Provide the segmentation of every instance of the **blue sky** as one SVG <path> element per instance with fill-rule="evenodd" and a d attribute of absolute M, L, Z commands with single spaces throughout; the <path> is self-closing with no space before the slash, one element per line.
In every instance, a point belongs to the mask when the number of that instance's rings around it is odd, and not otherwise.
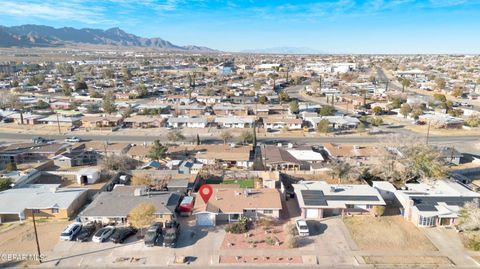
<path fill-rule="evenodd" d="M 363 1 L 349 0 L 305 1 L 265 0 L 112 0 L 0 0 L 0 24 L 7 26 L 25 24 L 42 24 L 58 27 L 68 26 L 80 28 L 104 28 L 119 27 L 127 32 L 146 37 L 160 37 L 179 45 L 196 44 L 227 51 L 276 47 L 307 47 L 326 53 L 480 53 L 480 0 L 373 0 Z"/>

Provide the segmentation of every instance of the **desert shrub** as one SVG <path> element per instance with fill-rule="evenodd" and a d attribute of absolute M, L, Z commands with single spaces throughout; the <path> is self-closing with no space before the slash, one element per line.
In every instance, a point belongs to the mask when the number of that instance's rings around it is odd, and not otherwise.
<path fill-rule="evenodd" d="M 295 224 L 291 223 L 287 224 L 286 223 L 285 230 L 287 235 L 290 236 L 294 237 L 295 236 L 298 234 L 297 228 L 296 228 Z"/>
<path fill-rule="evenodd" d="M 382 216 L 385 212 L 385 207 L 383 206 L 374 206 L 373 209 L 376 216 Z"/>
<path fill-rule="evenodd" d="M 296 236 L 289 236 L 291 235 L 287 236 L 286 240 L 286 244 L 288 248 L 298 248 L 299 246 L 299 238 Z"/>
<path fill-rule="evenodd" d="M 229 224 L 225 227 L 225 231 L 228 233 L 239 234 L 246 233 L 248 230 L 248 220 L 244 217 L 242 217 L 238 222 Z"/>
<path fill-rule="evenodd" d="M 269 245 L 274 246 L 276 244 L 276 240 L 272 237 L 268 236 L 265 238 L 265 243 Z"/>
<path fill-rule="evenodd" d="M 259 225 L 264 227 L 268 229 L 273 225 L 273 219 L 270 217 L 263 217 L 259 219 L 258 222 Z"/>
<path fill-rule="evenodd" d="M 473 240 L 469 240 L 466 245 L 467 248 L 474 251 L 480 251 L 480 241 Z"/>

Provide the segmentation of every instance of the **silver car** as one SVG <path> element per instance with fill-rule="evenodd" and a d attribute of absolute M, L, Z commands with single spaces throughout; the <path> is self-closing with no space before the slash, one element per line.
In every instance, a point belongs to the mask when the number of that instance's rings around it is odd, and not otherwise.
<path fill-rule="evenodd" d="M 101 243 L 105 241 L 114 233 L 115 229 L 115 227 L 111 226 L 107 226 L 100 229 L 96 232 L 92 238 L 93 243 L 94 242 Z"/>

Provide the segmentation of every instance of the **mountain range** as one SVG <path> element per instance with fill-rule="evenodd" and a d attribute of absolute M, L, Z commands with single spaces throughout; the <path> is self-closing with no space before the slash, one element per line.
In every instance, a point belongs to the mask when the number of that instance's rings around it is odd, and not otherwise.
<path fill-rule="evenodd" d="M 41 25 L 30 25 L 10 26 L 12 27 L 0 26 L 0 47 L 60 47 L 68 45 L 88 44 L 89 45 L 104 45 L 130 47 L 154 48 L 167 50 L 190 51 L 216 51 L 206 47 L 192 45 L 182 46 L 176 45 L 160 38 L 144 38 L 126 32 L 117 27 L 105 30 L 85 28 L 79 29 L 68 27 L 57 28 Z"/>

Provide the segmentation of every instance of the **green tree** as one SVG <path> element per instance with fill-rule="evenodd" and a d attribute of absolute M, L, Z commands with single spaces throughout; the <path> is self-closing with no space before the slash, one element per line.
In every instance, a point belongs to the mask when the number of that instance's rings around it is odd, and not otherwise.
<path fill-rule="evenodd" d="M 160 160 L 165 158 L 166 157 L 167 147 L 163 146 L 160 142 L 159 140 L 155 140 L 147 155 L 148 158 L 155 160 Z"/>
<path fill-rule="evenodd" d="M 267 101 L 267 97 L 265 95 L 261 95 L 258 99 L 258 102 L 261 104 L 265 104 Z"/>
<path fill-rule="evenodd" d="M 88 86 L 86 82 L 84 81 L 77 81 L 74 86 L 75 90 L 87 90 L 88 88 Z"/>
<path fill-rule="evenodd" d="M 330 128 L 330 124 L 328 120 L 324 119 L 322 119 L 317 125 L 317 132 L 321 133 L 325 133 L 325 134 L 329 132 Z"/>
<path fill-rule="evenodd" d="M 93 113 L 98 113 L 100 108 L 99 107 L 98 105 L 94 103 L 91 103 L 86 106 L 87 110 L 87 112 L 92 114 Z"/>
<path fill-rule="evenodd" d="M 400 113 L 405 117 L 403 118 L 407 118 L 407 117 L 412 111 L 412 107 L 408 104 L 406 103 L 402 105 L 400 109 Z"/>
<path fill-rule="evenodd" d="M 372 112 L 376 115 L 380 115 L 383 110 L 381 107 L 377 106 L 375 106 L 372 110 Z"/>
<path fill-rule="evenodd" d="M 457 86 L 459 85 L 455 86 L 451 93 L 452 96 L 456 98 L 460 97 L 461 95 L 462 97 L 463 91 L 464 90 L 462 86 Z"/>
<path fill-rule="evenodd" d="M 5 177 L 1 178 L 0 179 L 0 191 L 6 190 L 6 189 L 10 188 L 10 184 L 11 185 L 13 181 L 9 178 Z"/>
<path fill-rule="evenodd" d="M 322 116 L 330 116 L 334 115 L 335 111 L 334 107 L 329 105 L 326 105 L 321 107 L 319 115 L 320 114 Z"/>
<path fill-rule="evenodd" d="M 140 84 L 136 87 L 137 94 L 137 98 L 142 98 L 148 95 L 148 90 L 144 83 Z"/>
<path fill-rule="evenodd" d="M 287 91 L 281 91 L 278 96 L 279 98 L 280 103 L 288 102 L 290 99 L 289 95 L 285 92 Z"/>
<path fill-rule="evenodd" d="M 294 114 L 298 114 L 299 110 L 299 104 L 297 100 L 293 100 L 295 101 L 291 101 L 289 105 L 290 111 L 290 112 Z"/>
<path fill-rule="evenodd" d="M 404 92 L 406 88 L 408 88 L 410 86 L 411 82 L 410 80 L 404 78 L 401 80 L 402 88 L 402 92 Z"/>
<path fill-rule="evenodd" d="M 72 91 L 69 84 L 65 82 L 64 82 L 62 86 L 62 93 L 66 96 L 71 96 Z"/>
<path fill-rule="evenodd" d="M 132 74 L 130 70 L 126 67 L 123 67 L 122 70 L 122 76 L 124 80 L 128 80 L 132 79 Z"/>
<path fill-rule="evenodd" d="M 104 112 L 110 114 L 116 111 L 115 98 L 113 95 L 113 93 L 109 91 L 110 92 L 107 92 L 103 98 L 103 102 L 102 107 Z"/>
<path fill-rule="evenodd" d="M 35 75 L 29 78 L 28 83 L 28 84 L 33 86 L 42 84 L 45 80 L 45 79 L 44 75 L 40 74 L 36 74 L 38 75 Z"/>
<path fill-rule="evenodd" d="M 103 70 L 103 75 L 104 79 L 113 79 L 115 77 L 115 73 L 114 73 L 113 69 L 109 68 L 107 68 Z"/>
<path fill-rule="evenodd" d="M 476 127 L 480 126 L 480 117 L 477 115 L 472 115 L 470 116 L 465 120 L 465 124 L 470 127 Z"/>
<path fill-rule="evenodd" d="M 400 108 L 402 104 L 402 99 L 399 97 L 394 97 L 391 102 L 392 103 L 392 107 L 395 108 L 393 109 Z"/>
<path fill-rule="evenodd" d="M 447 101 L 446 96 L 444 94 L 440 94 L 436 93 L 433 95 L 433 99 L 436 101 L 440 101 L 438 102 L 445 103 Z"/>
<path fill-rule="evenodd" d="M 130 103 L 127 108 L 122 112 L 122 116 L 123 118 L 127 118 L 131 116 L 131 115 L 134 111 L 132 106 Z"/>
<path fill-rule="evenodd" d="M 382 118 L 380 117 L 372 117 L 369 122 L 374 126 L 379 126 L 383 124 L 384 123 Z"/>

